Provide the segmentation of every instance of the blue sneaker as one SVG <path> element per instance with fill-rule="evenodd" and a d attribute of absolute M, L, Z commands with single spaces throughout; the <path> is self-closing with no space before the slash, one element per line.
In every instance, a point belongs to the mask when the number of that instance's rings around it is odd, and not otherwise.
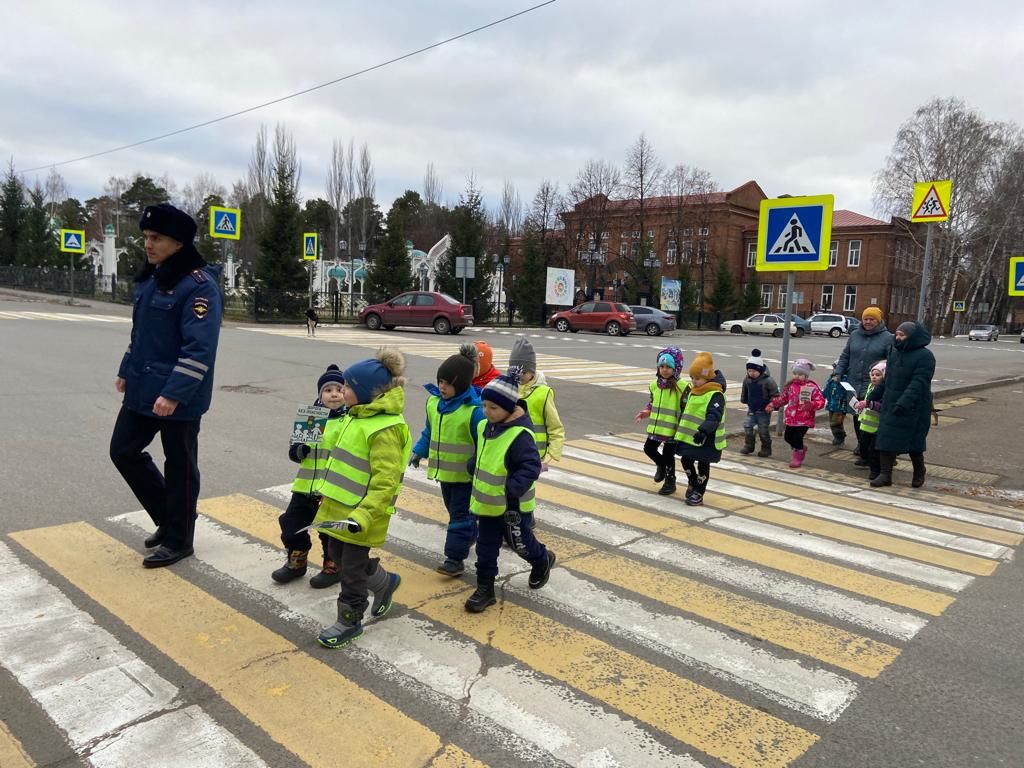
<path fill-rule="evenodd" d="M 401 583 L 401 577 L 396 573 L 390 573 L 388 577 L 389 581 L 388 586 L 378 594 L 375 594 L 371 609 L 371 614 L 375 617 L 380 618 L 387 614 L 392 606 L 394 594 Z"/>
<path fill-rule="evenodd" d="M 321 631 L 318 637 L 318 642 L 324 647 L 333 649 L 342 647 L 359 637 L 363 632 L 362 624 L 358 622 L 353 625 L 348 625 L 339 621 Z"/>

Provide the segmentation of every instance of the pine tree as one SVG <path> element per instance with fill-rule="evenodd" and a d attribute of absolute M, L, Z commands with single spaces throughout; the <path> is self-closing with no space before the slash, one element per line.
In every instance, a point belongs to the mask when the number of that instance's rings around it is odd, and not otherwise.
<path fill-rule="evenodd" d="M 546 320 L 544 306 L 546 286 L 546 272 L 543 255 L 535 233 L 528 231 L 523 240 L 523 255 L 520 269 L 509 289 L 509 295 L 516 310 L 526 323 L 539 324 Z"/>
<path fill-rule="evenodd" d="M 473 259 L 475 276 L 465 281 L 465 303 L 472 304 L 476 322 L 486 321 L 491 314 L 495 268 L 493 261 L 486 255 L 484 239 L 486 218 L 480 193 L 471 180 L 465 193 L 461 196 L 460 203 L 452 212 L 451 239 L 446 267 L 447 274 L 442 281 L 443 289 L 455 297 L 463 297 L 463 279 L 455 277 L 455 266 L 459 257 Z"/>
<path fill-rule="evenodd" d="M 286 139 L 275 140 L 275 154 L 273 159 L 271 197 L 267 209 L 266 219 L 260 234 L 260 251 L 256 266 L 256 276 L 267 290 L 282 290 L 301 291 L 306 290 L 308 279 L 302 260 L 302 242 L 301 213 L 298 198 L 298 167 L 293 144 Z"/>
<path fill-rule="evenodd" d="M 722 314 L 730 312 L 736 303 L 736 293 L 734 277 L 724 259 L 720 259 L 717 266 L 713 288 L 707 300 L 709 308 L 714 312 Z"/>
<path fill-rule="evenodd" d="M 35 267 L 68 265 L 67 258 L 61 259 L 57 244 L 57 234 L 51 228 L 45 197 L 45 191 L 38 185 L 29 192 L 29 204 L 25 211 L 21 260 L 25 265 Z"/>
<path fill-rule="evenodd" d="M 389 214 L 387 233 L 375 258 L 368 271 L 366 286 L 367 298 L 372 303 L 387 300 L 401 293 L 412 289 L 413 279 L 409 257 L 406 250 L 404 230 L 400 216 L 393 217 Z"/>
<path fill-rule="evenodd" d="M 22 263 L 22 248 L 23 248 L 26 208 L 23 185 L 15 173 L 13 161 L 9 166 L 0 191 L 0 265 L 13 265 Z"/>
<path fill-rule="evenodd" d="M 745 316 L 753 313 L 761 307 L 761 299 L 760 286 L 757 273 L 753 272 L 750 280 L 745 287 L 741 297 L 738 309 L 738 313 Z"/>

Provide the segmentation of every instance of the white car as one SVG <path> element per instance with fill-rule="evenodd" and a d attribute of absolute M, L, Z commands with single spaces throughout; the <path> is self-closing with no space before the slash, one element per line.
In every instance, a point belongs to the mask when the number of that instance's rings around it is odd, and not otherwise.
<path fill-rule="evenodd" d="M 969 341 L 980 341 L 982 340 L 992 342 L 997 341 L 999 336 L 999 331 L 996 326 L 988 324 L 974 326 L 969 332 L 968 337 Z"/>
<path fill-rule="evenodd" d="M 772 314 L 756 314 L 744 319 L 731 320 L 721 324 L 721 330 L 733 333 L 769 334 L 777 337 L 783 337 L 785 325 L 783 316 Z M 792 336 L 801 336 L 804 332 L 799 330 L 796 324 L 790 321 L 790 332 Z"/>
<path fill-rule="evenodd" d="M 833 314 L 814 314 L 809 319 L 812 334 L 827 334 L 834 338 L 840 337 L 843 333 L 847 332 L 847 320 L 843 315 Z"/>

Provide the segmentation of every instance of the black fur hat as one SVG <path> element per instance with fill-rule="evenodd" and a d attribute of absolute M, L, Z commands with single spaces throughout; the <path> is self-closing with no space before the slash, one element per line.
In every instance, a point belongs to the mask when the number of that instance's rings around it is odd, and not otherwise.
<path fill-rule="evenodd" d="M 192 243 L 196 235 L 197 225 L 195 221 L 190 215 L 168 203 L 146 206 L 139 222 L 140 230 L 149 230 L 157 232 L 187 245 Z"/>

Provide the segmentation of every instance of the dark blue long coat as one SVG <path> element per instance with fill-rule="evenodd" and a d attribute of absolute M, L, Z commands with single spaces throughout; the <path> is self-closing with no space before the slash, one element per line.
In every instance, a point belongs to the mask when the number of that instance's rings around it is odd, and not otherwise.
<path fill-rule="evenodd" d="M 931 340 L 930 333 L 920 324 L 915 322 L 915 328 L 904 341 L 895 341 L 887 360 L 884 392 L 876 441 L 876 450 L 898 454 L 924 452 L 926 448 L 926 439 L 931 423 L 932 399 L 931 387 L 935 369 L 935 357 L 927 347 Z"/>

